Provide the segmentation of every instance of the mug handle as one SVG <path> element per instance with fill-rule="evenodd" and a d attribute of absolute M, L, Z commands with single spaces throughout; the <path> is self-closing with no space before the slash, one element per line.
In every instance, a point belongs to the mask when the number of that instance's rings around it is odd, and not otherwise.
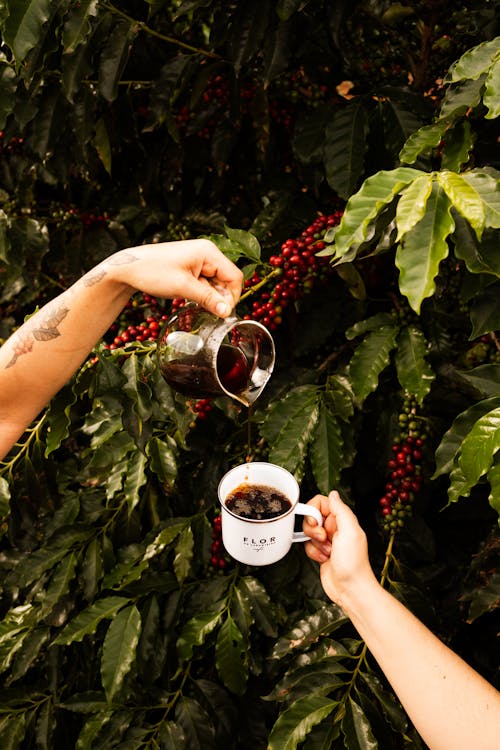
<path fill-rule="evenodd" d="M 321 513 L 318 509 L 313 506 L 298 502 L 295 507 L 294 512 L 301 515 L 307 515 L 315 518 L 315 519 L 321 527 L 323 524 L 323 518 Z M 294 532 L 293 535 L 292 542 L 300 542 L 309 541 L 310 537 L 303 532 Z"/>

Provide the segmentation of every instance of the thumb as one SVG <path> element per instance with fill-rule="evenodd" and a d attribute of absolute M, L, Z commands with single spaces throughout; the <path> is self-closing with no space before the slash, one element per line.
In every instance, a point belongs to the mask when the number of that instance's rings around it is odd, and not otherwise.
<path fill-rule="evenodd" d="M 234 301 L 231 292 L 224 287 L 219 285 L 215 286 L 210 283 L 193 279 L 190 286 L 189 293 L 189 298 L 198 303 L 208 311 L 222 318 L 229 316 L 234 306 Z"/>

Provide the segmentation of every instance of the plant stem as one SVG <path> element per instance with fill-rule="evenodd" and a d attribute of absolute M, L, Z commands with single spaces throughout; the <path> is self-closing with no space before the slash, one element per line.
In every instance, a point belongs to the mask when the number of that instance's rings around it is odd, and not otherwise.
<path fill-rule="evenodd" d="M 220 55 L 188 44 L 182 41 L 156 31 L 143 22 L 133 18 L 110 3 L 101 1 L 102 7 L 119 16 L 127 20 L 139 29 L 161 40 L 175 45 L 181 48 L 210 58 L 219 60 L 223 59 Z"/>

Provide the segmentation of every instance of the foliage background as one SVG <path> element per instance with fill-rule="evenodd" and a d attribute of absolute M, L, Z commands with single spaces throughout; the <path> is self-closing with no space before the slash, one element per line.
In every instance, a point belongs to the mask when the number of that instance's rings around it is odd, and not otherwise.
<path fill-rule="evenodd" d="M 499 59 L 498 4 L 495 0 L 450 8 L 445 2 L 300 2 L 293 0 L 250 2 L 131 0 L 118 4 L 96 0 L 4 0 L 0 5 L 2 40 L 0 63 L 0 334 L 4 339 L 26 316 L 119 247 L 208 234 L 244 268 L 247 282 L 239 313 L 268 319 L 278 350 L 277 368 L 252 417 L 250 455 L 285 465 L 301 480 L 303 497 L 338 486 L 369 534 L 372 561 L 383 582 L 460 654 L 498 687 L 498 451 L 500 430 L 498 263 Z M 216 543 L 216 486 L 223 471 L 248 456 L 247 413 L 223 399 L 188 403 L 164 384 L 155 361 L 155 337 L 171 303 L 137 295 L 85 365 L 0 465 L 2 600 L 0 737 L 4 748 L 239 748 L 424 748 L 380 671 L 339 609 L 324 599 L 315 568 L 297 545 L 283 562 L 265 569 L 245 568 L 227 559 Z M 406 491 L 390 465 L 409 438 L 420 441 Z M 309 239 L 322 258 L 291 262 Z"/>

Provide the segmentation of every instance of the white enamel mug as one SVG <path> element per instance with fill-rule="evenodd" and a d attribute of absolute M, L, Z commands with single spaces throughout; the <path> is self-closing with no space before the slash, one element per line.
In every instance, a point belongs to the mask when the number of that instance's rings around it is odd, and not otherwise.
<path fill-rule="evenodd" d="M 302 532 L 294 531 L 295 519 L 296 514 L 314 517 L 319 525 L 323 523 L 321 512 L 316 508 L 299 502 L 300 487 L 293 475 L 285 469 L 274 464 L 263 462 L 250 462 L 236 466 L 227 472 L 219 482 L 218 495 L 221 506 L 222 526 L 222 540 L 225 548 L 231 557 L 245 564 L 256 566 L 269 565 L 282 559 L 290 550 L 292 543 L 305 541 L 310 538 Z M 277 490 L 284 494 L 290 502 L 290 508 L 281 515 L 270 519 L 250 519 L 237 515 L 226 506 L 227 496 L 242 485 L 263 485 Z"/>

